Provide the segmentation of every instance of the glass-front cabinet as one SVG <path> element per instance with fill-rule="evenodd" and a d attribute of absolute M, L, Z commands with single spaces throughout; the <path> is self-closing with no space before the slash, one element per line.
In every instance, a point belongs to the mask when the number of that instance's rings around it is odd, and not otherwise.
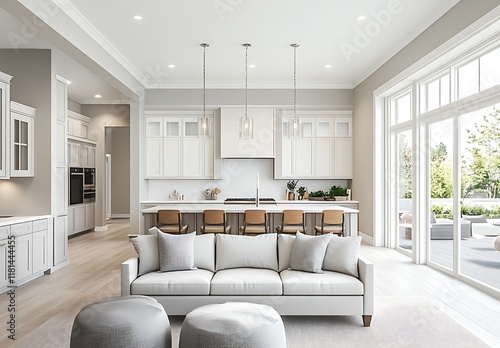
<path fill-rule="evenodd" d="M 11 136 L 11 164 L 10 173 L 12 177 L 30 177 L 34 176 L 33 145 L 33 128 L 35 113 L 35 109 L 15 102 L 11 102 L 11 127 L 12 131 Z"/>
<path fill-rule="evenodd" d="M 4 179 L 9 177 L 10 171 L 8 167 L 9 163 L 9 152 L 7 147 L 9 142 L 10 135 L 9 131 L 10 127 L 10 83 L 12 76 L 0 72 L 0 178 Z"/>

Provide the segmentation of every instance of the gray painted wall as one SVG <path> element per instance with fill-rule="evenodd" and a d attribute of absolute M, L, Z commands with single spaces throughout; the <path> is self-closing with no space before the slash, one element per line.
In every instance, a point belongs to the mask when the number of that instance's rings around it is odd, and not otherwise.
<path fill-rule="evenodd" d="M 369 236 L 373 236 L 374 216 L 374 206 L 373 159 L 374 128 L 373 119 L 374 115 L 373 92 L 385 83 L 457 34 L 468 26 L 499 5 L 498 0 L 462 0 L 448 12 L 397 54 L 355 88 L 354 95 L 353 132 L 354 136 L 354 165 L 353 198 L 359 201 L 360 216 L 359 221 L 359 230 Z"/>
<path fill-rule="evenodd" d="M 37 215 L 50 214 L 51 200 L 51 96 L 51 50 L 24 49 L 18 50 L 0 49 L 0 71 L 13 76 L 11 83 L 11 100 L 36 108 L 34 135 L 34 162 L 35 178 L 13 178 L 0 183 L 0 215 Z"/>
<path fill-rule="evenodd" d="M 121 216 L 130 214 L 130 127 L 106 127 L 106 153 L 111 155 L 111 171 L 112 175 L 111 188 L 111 212 L 112 216 Z"/>
<path fill-rule="evenodd" d="M 89 138 L 97 142 L 96 147 L 96 224 L 97 227 L 106 226 L 105 193 L 106 186 L 105 179 L 105 127 L 114 126 L 123 126 L 128 127 L 130 124 L 130 109 L 129 105 L 114 104 L 116 105 L 81 105 L 82 114 L 91 118 L 89 128 Z"/>

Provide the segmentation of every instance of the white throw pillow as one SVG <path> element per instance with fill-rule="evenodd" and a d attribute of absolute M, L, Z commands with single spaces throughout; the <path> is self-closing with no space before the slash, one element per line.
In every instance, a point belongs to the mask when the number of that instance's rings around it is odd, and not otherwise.
<path fill-rule="evenodd" d="M 195 232 L 187 234 L 177 235 L 165 233 L 158 233 L 158 245 L 160 265 L 160 272 L 176 271 L 196 269 L 194 262 L 194 248 Z"/>
<path fill-rule="evenodd" d="M 293 246 L 295 239 L 295 235 L 283 234 L 278 234 L 278 250 L 279 272 L 290 268 L 290 259 Z"/>
<path fill-rule="evenodd" d="M 361 236 L 352 236 L 350 237 L 332 237 L 326 251 L 326 253 L 323 265 L 323 269 L 347 274 L 358 277 L 358 257 L 361 241 Z"/>
<path fill-rule="evenodd" d="M 159 261 L 158 244 L 158 240 L 156 235 L 139 235 L 139 236 L 132 238 L 131 241 L 139 257 L 139 267 L 138 274 L 139 276 L 147 273 L 159 270 Z"/>
<path fill-rule="evenodd" d="M 293 270 L 297 270 L 316 273 L 323 273 L 322 266 L 326 250 L 332 234 L 326 234 L 318 236 L 312 236 L 297 232 L 293 246 L 290 259 L 290 266 Z"/>
<path fill-rule="evenodd" d="M 270 233 L 256 236 L 229 235 L 223 234 L 217 234 L 216 239 L 216 270 L 244 267 L 270 269 L 278 271 L 277 242 L 277 233 Z"/>
<path fill-rule="evenodd" d="M 215 235 L 211 233 L 210 234 L 196 235 L 194 242 L 194 260 L 196 268 L 204 269 L 215 273 Z"/>
<path fill-rule="evenodd" d="M 158 228 L 156 227 L 152 227 L 148 229 L 148 234 L 151 235 L 155 235 L 155 236 L 160 232 Z"/>

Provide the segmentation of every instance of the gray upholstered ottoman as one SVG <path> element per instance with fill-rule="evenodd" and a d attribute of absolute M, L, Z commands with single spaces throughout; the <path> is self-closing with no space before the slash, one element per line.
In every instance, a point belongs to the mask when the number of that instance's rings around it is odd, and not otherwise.
<path fill-rule="evenodd" d="M 190 348 L 194 347 L 213 348 L 225 347 L 238 348 L 263 348 L 267 347 L 286 348 L 286 339 L 284 327 L 281 317 L 272 307 L 266 305 L 238 302 L 227 302 L 229 303 L 208 305 L 200 307 L 187 314 L 181 329 L 179 343 L 179 348 Z"/>
<path fill-rule="evenodd" d="M 72 329 L 70 347 L 75 348 L 97 347 L 141 348 L 164 347 L 171 348 L 172 342 L 170 324 L 164 309 L 155 299 L 145 296 L 131 296 L 127 297 L 118 297 L 106 299 L 86 306 L 79 312 L 74 321 Z"/>

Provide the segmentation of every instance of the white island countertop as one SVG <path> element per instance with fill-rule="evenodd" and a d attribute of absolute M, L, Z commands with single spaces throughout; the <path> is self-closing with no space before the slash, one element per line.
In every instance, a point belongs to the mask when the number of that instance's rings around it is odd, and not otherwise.
<path fill-rule="evenodd" d="M 359 213 L 359 210 L 340 206 L 334 203 L 310 204 L 304 204 L 300 205 L 296 204 L 265 204 L 261 203 L 257 208 L 255 204 L 225 204 L 219 201 L 219 203 L 206 203 L 202 201 L 187 204 L 183 203 L 175 204 L 156 205 L 142 210 L 142 214 L 154 214 L 163 209 L 177 209 L 184 213 L 201 213 L 206 209 L 219 209 L 224 210 L 228 213 L 242 213 L 248 209 L 261 209 L 265 210 L 269 213 L 281 213 L 287 209 L 302 209 L 306 213 L 320 213 L 325 209 L 337 209 L 342 210 L 347 214 L 355 214 Z"/>

